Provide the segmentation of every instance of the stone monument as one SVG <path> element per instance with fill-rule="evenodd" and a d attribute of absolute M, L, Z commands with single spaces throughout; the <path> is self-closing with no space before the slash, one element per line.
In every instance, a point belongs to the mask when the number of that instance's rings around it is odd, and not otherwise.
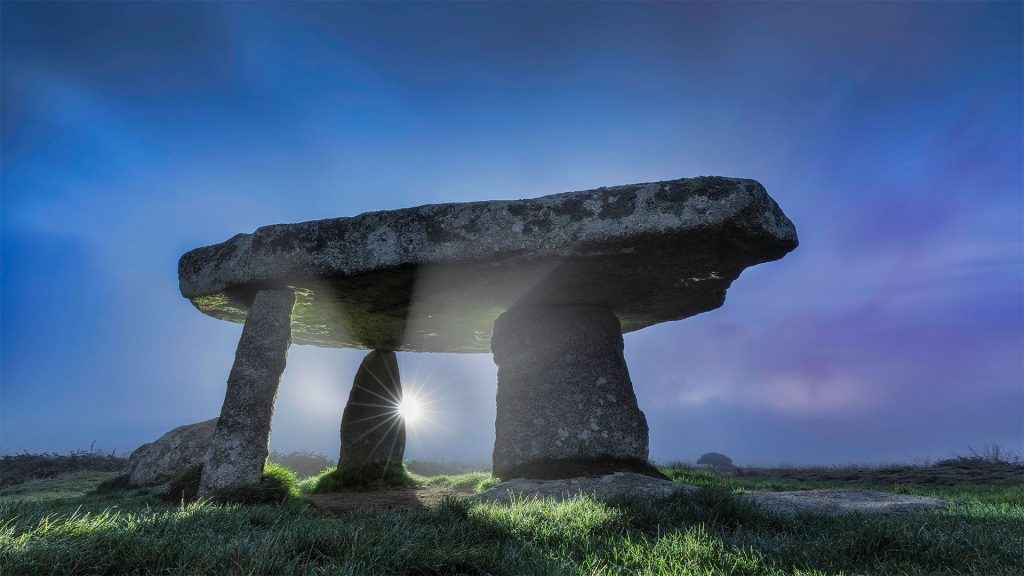
<path fill-rule="evenodd" d="M 300 223 L 267 226 L 185 254 L 179 261 L 180 292 L 205 314 L 244 325 L 213 445 L 205 461 L 202 493 L 209 494 L 231 484 L 257 482 L 265 459 L 274 400 L 290 343 L 368 349 L 379 356 L 363 363 L 390 364 L 393 351 L 493 353 L 498 369 L 497 416 L 493 468 L 497 477 L 566 477 L 581 474 L 647 470 L 649 428 L 637 402 L 623 355 L 622 334 L 715 309 L 724 303 L 726 290 L 746 267 L 781 258 L 799 244 L 794 226 L 757 181 L 737 178 L 700 177 L 595 189 L 524 200 L 441 204 Z M 400 461 L 405 431 L 390 439 L 394 446 L 383 458 Z M 357 450 L 364 459 L 381 459 L 380 451 Z M 397 368 L 389 390 L 400 397 Z M 340 460 L 356 466 L 343 445 Z"/>

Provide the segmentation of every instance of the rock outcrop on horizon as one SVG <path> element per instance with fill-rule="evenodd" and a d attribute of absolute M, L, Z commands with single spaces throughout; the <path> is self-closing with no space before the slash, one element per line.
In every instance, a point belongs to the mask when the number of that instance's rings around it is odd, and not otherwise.
<path fill-rule="evenodd" d="M 702 466 L 706 466 L 718 471 L 730 471 L 736 469 L 731 458 L 723 454 L 714 452 L 709 452 L 704 454 L 697 460 L 696 464 Z"/>

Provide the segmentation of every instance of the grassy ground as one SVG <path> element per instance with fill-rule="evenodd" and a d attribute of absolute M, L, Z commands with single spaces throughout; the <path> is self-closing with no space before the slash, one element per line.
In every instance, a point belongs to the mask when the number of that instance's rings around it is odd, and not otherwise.
<path fill-rule="evenodd" d="M 23 483 L 9 486 L 0 490 L 0 500 L 53 500 L 59 498 L 66 498 L 83 497 L 98 487 L 102 482 L 110 480 L 119 476 L 119 472 L 87 471 L 79 471 L 60 476 L 29 480 Z"/>
<path fill-rule="evenodd" d="M 981 459 L 964 458 L 949 460 L 927 466 L 909 466 L 806 468 L 740 468 L 727 476 L 686 465 L 672 465 L 661 468 L 672 480 L 686 484 L 718 488 L 737 493 L 749 491 L 776 491 L 827 488 L 863 489 L 1006 504 L 1024 508 L 1024 465 L 1014 462 L 988 462 Z"/>
<path fill-rule="evenodd" d="M 907 472 L 898 481 L 867 471 L 850 480 L 824 478 L 820 472 L 726 476 L 677 466 L 663 469 L 672 478 L 705 487 L 696 497 L 681 494 L 663 500 L 603 502 L 583 497 L 565 502 L 519 501 L 508 507 L 447 499 L 434 508 L 414 510 L 361 510 L 334 517 L 300 497 L 281 505 L 244 507 L 220 504 L 167 505 L 159 500 L 154 489 L 83 495 L 85 476 L 73 475 L 0 491 L 0 574 L 467 574 L 1005 574 L 1024 575 L 1024 468 L 955 473 L 927 468 Z M 739 503 L 734 493 L 750 490 L 825 487 L 862 487 L 941 496 L 953 501 L 949 509 L 895 517 L 775 517 Z M 491 482 L 485 473 L 419 478 L 425 485 L 482 488 Z"/>

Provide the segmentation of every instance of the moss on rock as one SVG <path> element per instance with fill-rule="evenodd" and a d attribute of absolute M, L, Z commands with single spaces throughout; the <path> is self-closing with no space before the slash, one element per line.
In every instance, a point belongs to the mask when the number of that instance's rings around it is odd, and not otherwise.
<path fill-rule="evenodd" d="M 312 484 L 311 492 L 316 493 L 334 492 L 351 489 L 364 490 L 393 487 L 417 487 L 418 483 L 404 466 L 387 466 L 367 465 L 357 469 L 332 469 L 325 471 L 318 476 Z"/>

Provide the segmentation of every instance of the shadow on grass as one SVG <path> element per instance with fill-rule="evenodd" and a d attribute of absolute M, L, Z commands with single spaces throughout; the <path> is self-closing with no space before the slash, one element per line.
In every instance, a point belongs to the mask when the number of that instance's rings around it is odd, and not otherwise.
<path fill-rule="evenodd" d="M 480 528 L 466 518 L 466 507 L 445 501 L 433 509 L 409 510 L 356 510 L 341 518 L 327 515 L 307 504 L 293 502 L 272 506 L 246 506 L 197 503 L 180 506 L 160 505 L 152 494 L 123 494 L 123 504 L 111 504 L 111 498 L 78 498 L 47 502 L 0 503 L 0 562 L 6 574 L 147 573 L 176 574 L 219 573 L 276 574 L 335 573 L 374 574 L 482 574 L 489 573 L 562 574 L 555 564 L 515 538 Z"/>
<path fill-rule="evenodd" d="M 440 503 L 441 495 L 434 495 L 425 490 L 409 487 L 403 488 L 385 488 L 377 490 L 346 490 L 314 493 L 309 496 L 310 500 L 321 510 L 334 514 L 342 514 L 360 510 L 385 509 L 410 510 L 425 510 L 435 507 Z"/>
<path fill-rule="evenodd" d="M 1009 503 L 995 506 L 979 502 L 954 504 L 949 510 L 921 512 L 902 516 L 853 515 L 834 517 L 808 514 L 788 517 L 767 513 L 721 489 L 704 488 L 692 496 L 682 492 L 660 500 L 622 498 L 602 504 L 586 499 L 559 504 L 535 503 L 535 507 L 479 508 L 469 512 L 482 528 L 494 529 L 496 525 L 529 543 L 540 544 L 547 555 L 561 559 L 572 572 L 744 574 L 841 573 L 889 574 L 896 573 L 953 573 L 1024 574 L 1024 510 Z"/>

